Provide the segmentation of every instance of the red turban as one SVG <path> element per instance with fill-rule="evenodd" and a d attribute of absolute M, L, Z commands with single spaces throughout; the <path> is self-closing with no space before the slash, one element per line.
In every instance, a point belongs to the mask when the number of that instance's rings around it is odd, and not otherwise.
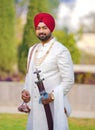
<path fill-rule="evenodd" d="M 40 13 L 38 14 L 34 17 L 34 23 L 35 29 L 38 25 L 40 21 L 41 22 L 45 23 L 48 28 L 49 28 L 52 33 L 55 27 L 55 21 L 52 15 L 51 15 L 47 13 Z"/>

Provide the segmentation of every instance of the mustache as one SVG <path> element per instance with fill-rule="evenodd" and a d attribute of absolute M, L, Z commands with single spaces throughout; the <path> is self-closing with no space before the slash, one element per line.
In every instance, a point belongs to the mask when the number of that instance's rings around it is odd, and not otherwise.
<path fill-rule="evenodd" d="M 39 35 L 47 35 L 44 33 L 39 33 Z"/>

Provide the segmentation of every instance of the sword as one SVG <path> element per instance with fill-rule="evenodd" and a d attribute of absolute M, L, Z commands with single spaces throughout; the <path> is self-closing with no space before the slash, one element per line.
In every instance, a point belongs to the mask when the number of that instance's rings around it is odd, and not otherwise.
<path fill-rule="evenodd" d="M 38 87 L 39 91 L 41 97 L 43 97 L 47 98 L 48 96 L 48 94 L 45 90 L 45 88 L 43 82 L 44 79 L 42 79 L 40 78 L 40 74 L 39 74 L 41 71 L 37 69 L 35 69 L 37 70 L 33 73 L 37 75 L 37 77 L 38 81 L 35 82 Z M 48 128 L 49 130 L 53 130 L 53 121 L 51 112 L 49 104 L 44 104 L 44 106 L 43 104 L 44 108 L 47 120 Z"/>

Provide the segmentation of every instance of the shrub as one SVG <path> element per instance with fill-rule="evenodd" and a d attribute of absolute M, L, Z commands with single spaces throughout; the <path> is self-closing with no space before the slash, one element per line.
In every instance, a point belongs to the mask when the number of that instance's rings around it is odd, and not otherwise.
<path fill-rule="evenodd" d="M 26 72 L 27 55 L 29 47 L 38 42 L 39 42 L 35 35 L 34 25 L 33 21 L 35 14 L 36 14 L 40 12 L 44 12 L 48 10 L 47 8 L 48 6 L 46 2 L 47 2 L 46 0 L 42 1 L 38 0 L 40 1 L 36 0 L 30 0 L 29 6 L 28 8 L 27 23 L 25 26 L 24 31 L 23 39 L 22 43 L 19 47 L 18 56 L 19 60 L 18 58 L 18 63 L 19 71 L 25 74 Z"/>
<path fill-rule="evenodd" d="M 80 52 L 78 48 L 77 47 L 76 42 L 74 38 L 74 34 L 70 33 L 70 34 L 63 31 L 54 31 L 53 35 L 54 33 L 54 35 L 58 40 L 60 42 L 68 48 L 71 54 L 73 62 L 75 63 L 73 64 L 77 64 L 80 63 Z"/>
<path fill-rule="evenodd" d="M 75 83 L 86 84 L 95 84 L 95 73 L 85 72 L 75 72 Z"/>
<path fill-rule="evenodd" d="M 75 72 L 75 83 L 84 84 L 95 84 L 95 73 L 87 72 Z"/>
<path fill-rule="evenodd" d="M 15 36 L 15 17 L 14 2 L 13 0 L 0 0 L 0 74 L 3 70 L 3 72 L 9 72 L 13 70 L 13 66 L 16 62 L 16 51 Z"/>

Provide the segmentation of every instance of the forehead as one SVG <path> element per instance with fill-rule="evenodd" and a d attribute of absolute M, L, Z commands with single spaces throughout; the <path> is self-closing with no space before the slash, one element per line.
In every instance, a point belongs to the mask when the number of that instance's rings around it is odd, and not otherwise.
<path fill-rule="evenodd" d="M 38 22 L 40 23 L 36 26 L 41 27 L 45 27 L 43 26 L 47 27 L 45 23 L 41 22 Z"/>

